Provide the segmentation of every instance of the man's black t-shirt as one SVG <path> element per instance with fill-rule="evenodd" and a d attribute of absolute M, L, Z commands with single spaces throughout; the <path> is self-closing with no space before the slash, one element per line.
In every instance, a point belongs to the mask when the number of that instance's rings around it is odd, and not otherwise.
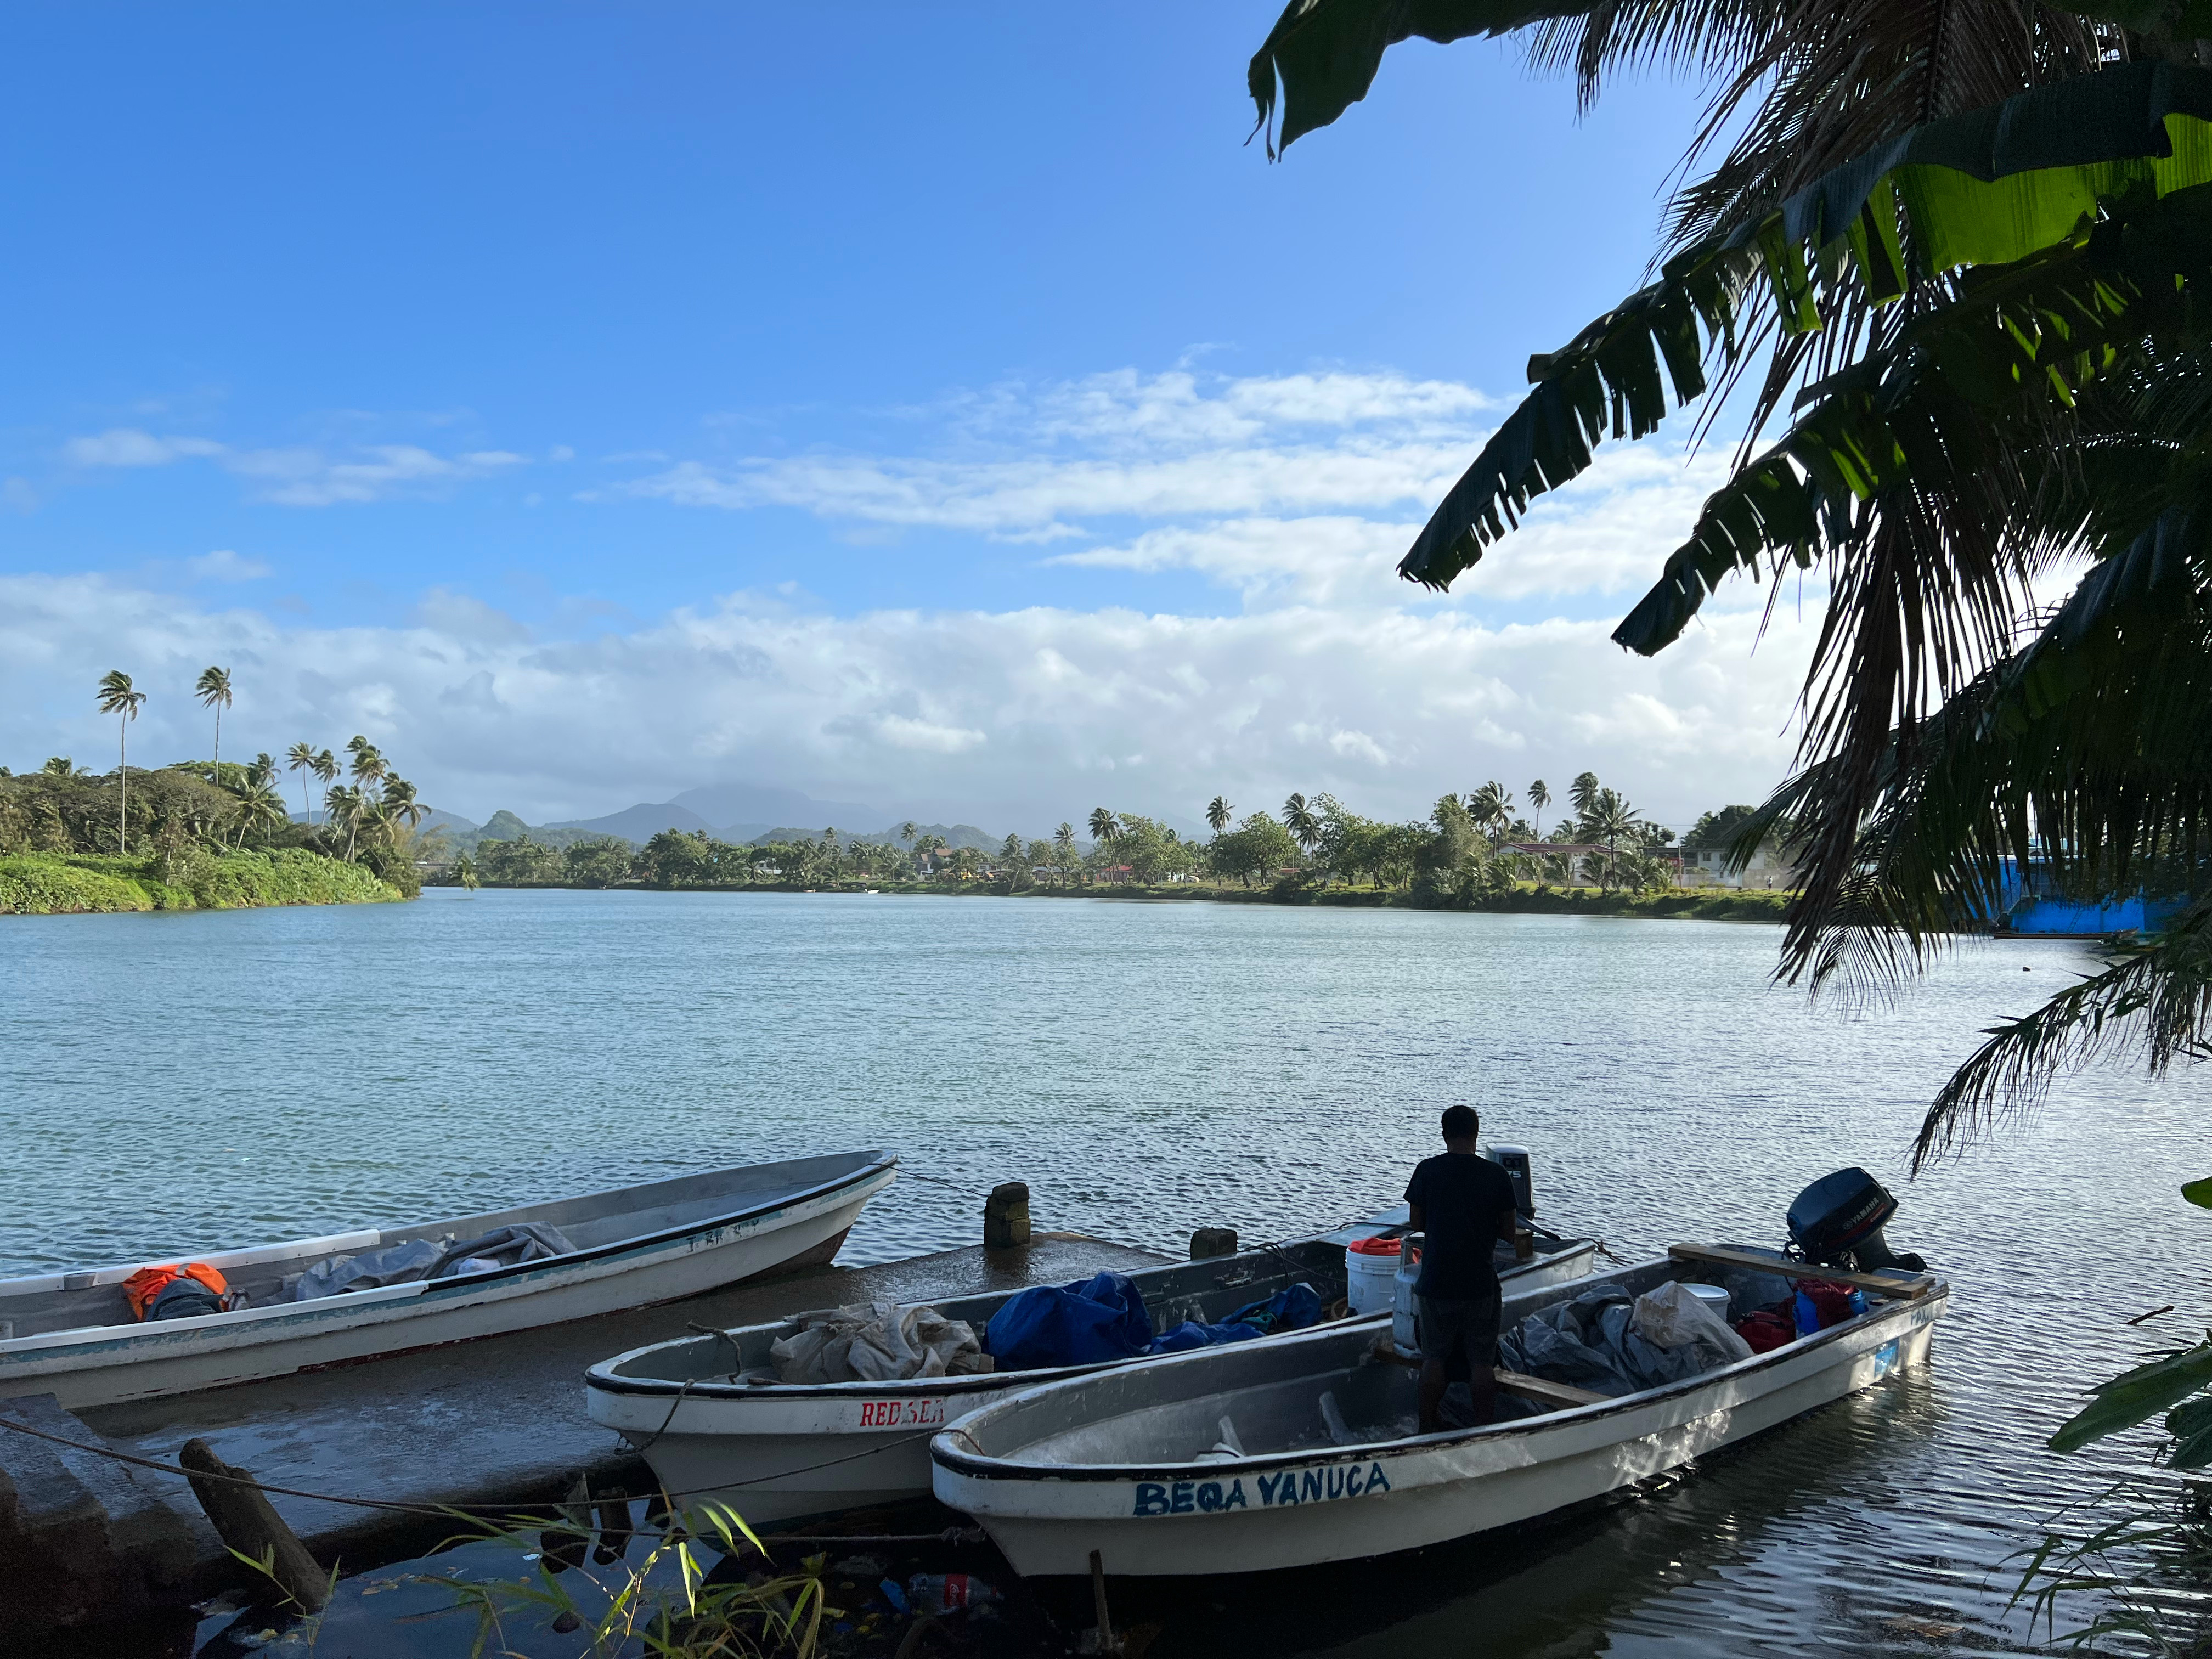
<path fill-rule="evenodd" d="M 1416 1167 L 1405 1194 L 1406 1200 L 1423 1209 L 1425 1242 L 1416 1294 L 1441 1301 L 1474 1300 L 1498 1294 L 1500 1287 L 1492 1257 L 1500 1214 L 1516 1208 L 1516 1194 L 1510 1179 L 1500 1165 L 1474 1154 L 1448 1152 L 1425 1159 Z"/>

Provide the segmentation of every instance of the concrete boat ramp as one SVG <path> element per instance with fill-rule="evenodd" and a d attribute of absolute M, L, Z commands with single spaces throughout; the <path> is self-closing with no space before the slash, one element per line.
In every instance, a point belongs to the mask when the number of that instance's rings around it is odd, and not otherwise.
<path fill-rule="evenodd" d="M 769 1274 L 686 1301 L 197 1394 L 63 1413 L 47 1395 L 0 1402 L 0 1550 L 12 1570 L 0 1576 L 0 1649 L 33 1633 L 158 1620 L 251 1576 L 222 1546 L 182 1478 L 8 1430 L 7 1422 L 172 1467 L 185 1441 L 204 1438 L 222 1460 L 270 1486 L 408 1505 L 388 1510 L 271 1492 L 273 1506 L 320 1563 L 352 1573 L 417 1554 L 454 1533 L 451 1520 L 420 1511 L 447 1506 L 479 1510 L 555 1502 L 576 1472 L 642 1495 L 653 1486 L 645 1464 L 584 1412 L 582 1372 L 598 1359 L 699 1327 L 723 1328 L 763 1322 L 807 1308 L 874 1301 L 919 1303 L 1162 1265 L 1158 1255 L 1081 1237 L 1040 1235 L 1024 1247 L 964 1249 L 864 1267 L 815 1267 Z"/>

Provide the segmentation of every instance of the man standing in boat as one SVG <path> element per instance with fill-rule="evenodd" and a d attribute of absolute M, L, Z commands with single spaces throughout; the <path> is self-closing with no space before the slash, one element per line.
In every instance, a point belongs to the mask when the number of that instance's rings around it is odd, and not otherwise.
<path fill-rule="evenodd" d="M 1496 1241 L 1514 1239 L 1518 1219 L 1515 1190 L 1504 1168 L 1477 1155 L 1480 1118 L 1472 1108 L 1460 1103 L 1443 1111 L 1441 1127 L 1446 1151 L 1418 1164 L 1405 1194 L 1412 1231 L 1426 1235 L 1416 1285 L 1423 1362 L 1419 1381 L 1419 1426 L 1423 1433 L 1439 1431 L 1452 1360 L 1464 1358 L 1477 1424 L 1492 1421 L 1496 1394 L 1494 1370 L 1502 1294 L 1492 1257 Z"/>

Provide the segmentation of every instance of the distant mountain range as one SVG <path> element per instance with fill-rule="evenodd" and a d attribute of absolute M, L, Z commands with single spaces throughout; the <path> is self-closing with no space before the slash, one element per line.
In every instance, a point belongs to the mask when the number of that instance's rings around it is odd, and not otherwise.
<path fill-rule="evenodd" d="M 422 829 L 443 830 L 448 846 L 456 853 L 471 853 L 483 841 L 513 840 L 526 834 L 538 843 L 561 848 L 579 841 L 609 836 L 641 848 L 654 835 L 670 830 L 707 834 L 733 845 L 819 839 L 826 829 L 836 828 L 841 839 L 896 843 L 898 826 L 879 810 L 857 803 L 818 800 L 793 791 L 731 783 L 691 790 L 664 804 L 641 804 L 599 817 L 532 824 L 502 809 L 480 826 L 449 811 L 434 808 L 423 820 Z M 951 848 L 997 848 L 1004 839 L 974 824 L 916 823 L 916 839 L 935 836 Z M 752 816 L 719 818 L 724 811 Z"/>

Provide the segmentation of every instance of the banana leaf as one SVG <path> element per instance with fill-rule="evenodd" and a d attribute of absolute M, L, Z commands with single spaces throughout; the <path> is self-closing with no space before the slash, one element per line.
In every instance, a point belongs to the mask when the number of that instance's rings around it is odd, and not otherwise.
<path fill-rule="evenodd" d="M 1807 331 L 1820 325 L 1820 295 L 1854 285 L 1877 303 L 1900 296 L 1911 277 L 1929 278 L 1957 267 L 2021 262 L 2080 238 L 2100 209 L 2123 200 L 2150 201 L 2212 181 L 2212 71 L 2160 62 L 2135 64 L 2059 82 L 1972 112 L 1923 125 L 1824 175 L 1765 218 L 1670 259 L 1659 279 L 1591 324 L 1562 350 L 1530 360 L 1531 393 L 1503 422 L 1431 516 L 1398 568 L 1405 578 L 1443 589 L 1516 522 L 1530 500 L 1584 471 L 1608 424 L 1615 438 L 1646 436 L 1665 416 L 1668 383 L 1679 404 L 1705 392 L 1708 355 L 1732 362 L 1741 348 L 1733 326 L 1751 283 L 1766 283 L 1785 328 Z"/>
<path fill-rule="evenodd" d="M 2051 1449 L 2064 1454 L 2145 1421 L 2212 1383 L 2212 1342 L 2207 1342 L 2122 1374 L 2098 1388 L 2091 1404 L 2064 1425 L 2050 1439 Z"/>
<path fill-rule="evenodd" d="M 1267 131 L 1277 109 L 1279 81 L 1281 121 L 1269 138 L 1269 155 L 1276 156 L 1298 137 L 1334 121 L 1369 91 L 1387 47 L 1417 36 L 1442 45 L 1477 35 L 1495 35 L 1547 19 L 1580 15 L 1591 9 L 1591 0 L 1291 0 L 1248 68 L 1248 86 L 1258 111 L 1258 128 Z"/>

